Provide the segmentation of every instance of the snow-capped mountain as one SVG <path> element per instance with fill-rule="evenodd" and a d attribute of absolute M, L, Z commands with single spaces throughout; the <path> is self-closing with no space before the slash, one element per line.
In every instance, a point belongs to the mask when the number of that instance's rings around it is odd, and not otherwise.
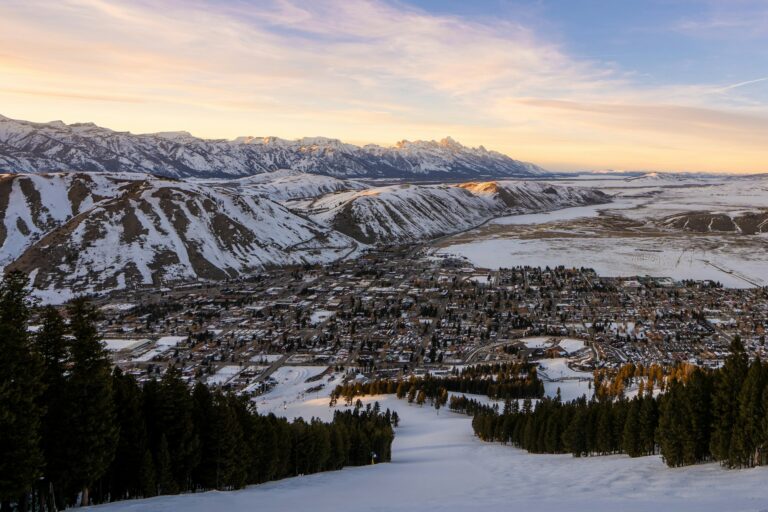
<path fill-rule="evenodd" d="M 51 300 L 67 299 L 70 295 L 202 279 L 223 279 L 274 265 L 327 262 L 354 255 L 369 245 L 414 242 L 466 230 L 497 216 L 538 211 L 608 201 L 609 197 L 593 189 L 556 186 L 534 181 L 470 182 L 458 185 L 398 185 L 368 188 L 358 182 L 287 171 L 266 174 L 272 181 L 257 177 L 229 180 L 183 180 L 136 173 L 65 173 L 0 175 L 0 270 L 20 269 L 30 275 L 38 295 Z"/>
<path fill-rule="evenodd" d="M 169 177 L 221 178 L 226 177 L 243 177 L 283 169 L 338 177 L 432 179 L 474 179 L 480 177 L 528 177 L 547 173 L 531 163 L 521 162 L 482 147 L 468 148 L 448 137 L 440 141 L 403 141 L 392 147 L 369 145 L 361 147 L 322 137 L 306 138 L 292 141 L 271 137 L 241 137 L 231 141 L 199 139 L 185 132 L 174 132 L 136 135 L 128 132 L 118 132 L 89 123 L 66 124 L 60 121 L 42 123 L 14 120 L 0 116 L 0 172 L 19 173 L 73 171 L 84 172 L 137 172 Z"/>
<path fill-rule="evenodd" d="M 243 195 L 224 188 L 140 175 L 95 175 L 78 173 L 43 175 L 4 175 L 0 180 L 0 220 L 4 229 L 0 234 L 0 259 L 8 269 L 19 269 L 29 274 L 40 295 L 50 298 L 65 298 L 73 293 L 82 293 L 196 279 L 221 279 L 266 266 L 331 261 L 354 252 L 359 244 L 346 236 L 295 214 L 279 204 L 257 195 Z"/>
<path fill-rule="evenodd" d="M 557 186 L 528 181 L 500 181 L 496 182 L 472 182 L 456 185 L 398 185 L 373 188 L 362 191 L 351 191 L 325 196 L 296 206 L 317 222 L 346 234 L 364 243 L 404 243 L 447 235 L 471 228 L 497 216 L 549 210 L 565 207 L 608 202 L 610 197 L 597 190 Z"/>
<path fill-rule="evenodd" d="M 222 180 L 214 183 L 220 186 L 227 186 L 239 188 L 241 192 L 259 194 L 276 201 L 285 201 L 314 198 L 333 193 L 351 190 L 361 190 L 367 188 L 365 185 L 354 180 L 343 180 L 329 176 L 309 174 L 290 170 L 280 170 L 272 172 L 233 180 Z"/>

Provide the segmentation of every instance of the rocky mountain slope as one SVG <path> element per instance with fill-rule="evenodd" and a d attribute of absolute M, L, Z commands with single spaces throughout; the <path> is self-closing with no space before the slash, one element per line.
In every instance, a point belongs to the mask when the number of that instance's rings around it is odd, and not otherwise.
<path fill-rule="evenodd" d="M 661 220 L 661 226 L 699 233 L 725 233 L 729 232 L 739 234 L 752 235 L 762 233 L 768 233 L 768 210 L 755 210 L 757 211 L 735 212 L 690 212 L 673 215 Z"/>
<path fill-rule="evenodd" d="M 319 223 L 346 234 L 364 243 L 404 243 L 446 235 L 474 227 L 496 216 L 556 209 L 565 207 L 608 202 L 610 198 L 598 190 L 569 187 L 554 186 L 538 182 L 522 181 L 501 181 L 497 182 L 472 182 L 456 185 L 397 185 L 329 195 L 294 206 Z"/>
<path fill-rule="evenodd" d="M 334 260 L 354 252 L 358 246 L 354 240 L 293 213 L 278 203 L 256 195 L 244 195 L 221 188 L 142 175 L 109 176 L 78 173 L 45 175 L 4 175 L 0 181 L 0 258 L 7 270 L 18 269 L 29 274 L 40 295 L 53 300 L 65 298 L 73 294 L 195 279 L 220 279 L 265 266 Z"/>
<path fill-rule="evenodd" d="M 67 124 L 60 121 L 41 123 L 13 120 L 0 116 L 0 172 L 27 173 L 69 171 L 96 172 L 137 172 L 169 177 L 221 178 L 250 176 L 280 169 L 290 169 L 302 172 L 347 178 L 470 179 L 481 177 L 528 177 L 546 173 L 541 168 L 483 148 L 467 148 L 449 138 L 438 141 L 403 141 L 392 147 L 369 145 L 361 147 L 322 137 L 306 138 L 292 141 L 271 137 L 242 137 L 231 141 L 198 139 L 185 132 L 162 133 L 137 135 L 126 132 L 118 132 L 89 123 Z"/>
<path fill-rule="evenodd" d="M 471 182 L 458 185 L 400 185 L 362 189 L 360 183 L 287 171 L 268 175 L 275 181 L 251 178 L 231 180 L 182 180 L 132 173 L 0 174 L 0 269 L 19 269 L 30 275 L 39 296 L 55 302 L 79 294 L 202 279 L 222 279 L 274 265 L 326 262 L 354 255 L 370 245 L 415 242 L 474 227 L 496 216 L 604 202 L 610 198 L 595 190 L 556 186 L 528 181 Z"/>

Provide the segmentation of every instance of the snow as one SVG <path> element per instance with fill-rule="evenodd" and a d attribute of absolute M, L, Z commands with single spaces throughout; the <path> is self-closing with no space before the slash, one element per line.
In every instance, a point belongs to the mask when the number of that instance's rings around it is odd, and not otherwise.
<path fill-rule="evenodd" d="M 490 268 L 509 267 L 524 265 L 539 267 L 564 265 L 591 268 L 602 276 L 611 277 L 638 276 L 670 277 L 676 280 L 689 279 L 707 279 L 719 281 L 726 286 L 739 288 L 750 287 L 755 283 L 767 285 L 768 261 L 762 254 L 743 249 L 738 246 L 725 245 L 715 237 L 699 236 L 696 242 L 704 247 L 698 249 L 692 248 L 688 237 L 679 238 L 667 237 L 661 244 L 659 238 L 645 237 L 626 237 L 622 238 L 598 237 L 574 238 L 570 237 L 527 240 L 514 238 L 485 239 L 449 246 L 440 252 L 448 254 L 456 254 L 466 257 L 476 266 Z"/>
<path fill-rule="evenodd" d="M 181 131 L 138 135 L 127 132 L 118 132 L 87 123 L 68 125 L 62 122 L 40 123 L 0 118 L 0 143 L 9 149 L 0 158 L 3 170 L 34 172 L 48 172 L 65 168 L 87 168 L 105 172 L 114 162 L 102 155 L 112 155 L 119 148 L 119 160 L 127 170 L 177 177 L 194 177 L 206 179 L 249 176 L 285 168 L 300 171 L 344 177 L 380 177 L 397 178 L 423 176 L 430 173 L 483 176 L 540 175 L 546 172 L 533 164 L 517 161 L 499 153 L 480 148 L 467 148 L 447 137 L 440 142 L 430 141 L 401 142 L 394 146 L 386 147 L 369 144 L 362 147 L 323 137 L 307 137 L 296 140 L 286 140 L 275 137 L 239 137 L 231 141 L 199 139 Z"/>
<path fill-rule="evenodd" d="M 254 193 L 262 195 L 272 200 L 283 202 L 317 197 L 328 194 L 349 190 L 360 190 L 366 188 L 366 186 L 354 180 L 342 180 L 332 177 L 306 173 L 285 169 L 243 178 L 233 183 L 244 193 Z M 231 180 L 219 182 L 223 186 L 228 187 L 234 185 Z"/>
<path fill-rule="evenodd" d="M 601 275 L 612 277 L 644 275 L 677 279 L 712 279 L 731 287 L 768 286 L 768 260 L 763 255 L 768 235 L 742 235 L 738 233 L 688 232 L 668 227 L 663 223 L 672 217 L 693 212 L 719 213 L 734 217 L 749 211 L 768 210 L 768 180 L 759 178 L 669 175 L 655 174 L 629 180 L 614 176 L 582 176 L 546 181 L 556 185 L 591 186 L 615 196 L 610 204 L 567 208 L 546 213 L 507 216 L 491 220 L 485 228 L 472 230 L 441 243 L 440 252 L 467 257 L 476 266 L 489 268 L 510 267 L 518 265 L 591 267 Z M 630 230 L 601 224 L 596 218 L 601 216 L 615 218 L 622 217 L 636 223 Z"/>
<path fill-rule="evenodd" d="M 327 379 L 322 378 L 309 382 L 305 381 L 318 376 L 327 370 L 328 366 L 281 366 L 269 377 L 277 383 L 270 391 L 254 399 L 259 413 L 266 414 L 273 412 L 277 414 L 286 410 L 289 404 L 293 404 L 304 401 L 308 389 L 327 383 Z M 328 397 L 331 387 L 325 386 L 321 392 L 315 393 L 316 399 L 320 396 Z"/>
<path fill-rule="evenodd" d="M 331 311 L 325 310 L 316 310 L 311 313 L 310 318 L 310 322 L 313 326 L 323 322 L 328 319 L 335 315 L 335 313 Z"/>
<path fill-rule="evenodd" d="M 585 348 L 585 344 L 583 340 L 566 338 L 567 339 L 561 339 L 558 343 L 564 350 L 570 354 L 577 352 Z"/>
<path fill-rule="evenodd" d="M 543 380 L 546 396 L 551 397 L 555 397 L 559 387 L 561 395 L 562 401 L 570 401 L 581 397 L 585 395 L 589 398 L 593 394 L 590 384 L 593 380 L 593 376 L 591 372 L 580 371 L 571 369 L 568 365 L 568 359 L 564 358 L 554 358 L 550 359 L 542 359 L 536 362 L 539 364 L 538 375 Z"/>
<path fill-rule="evenodd" d="M 207 378 L 207 384 L 212 385 L 220 386 L 225 384 L 234 377 L 238 375 L 244 368 L 238 365 L 227 365 L 221 367 L 212 375 Z"/>
<path fill-rule="evenodd" d="M 767 467 L 737 471 L 721 469 L 716 463 L 674 469 L 667 468 L 658 456 L 631 459 L 625 456 L 574 458 L 568 455 L 532 455 L 508 446 L 484 443 L 473 437 L 470 418 L 442 409 L 438 415 L 432 407 L 411 405 L 389 396 L 363 399 L 366 404 L 378 400 L 382 407 L 396 410 L 401 419 L 393 447 L 393 462 L 287 479 L 231 492 L 209 492 L 122 502 L 96 507 L 92 510 L 112 512 L 134 512 L 148 510 L 155 512 L 210 512 L 224 510 L 229 512 L 310 510 L 317 512 L 357 511 L 462 512 L 472 510 L 528 510 L 542 512 L 646 512 L 650 510 L 686 512 L 758 512 L 768 507 Z M 302 404 L 305 417 L 317 416 L 328 420 L 331 413 L 327 399 L 311 399 Z"/>
<path fill-rule="evenodd" d="M 187 340 L 188 336 L 163 336 L 155 343 L 155 347 L 132 360 L 136 362 L 144 362 L 151 361 L 155 356 L 160 355 L 182 342 Z"/>
<path fill-rule="evenodd" d="M 551 346 L 551 338 L 545 337 L 530 337 L 528 338 L 524 338 L 520 340 L 527 348 L 532 349 L 539 349 Z"/>
<path fill-rule="evenodd" d="M 606 204 L 580 206 L 560 209 L 547 212 L 528 214 L 522 214 L 500 217 L 491 221 L 492 224 L 503 225 L 518 225 L 539 224 L 562 221 L 573 220 L 598 216 L 602 212 L 609 212 L 614 210 L 632 207 L 639 203 L 640 199 L 622 199 Z"/>
<path fill-rule="evenodd" d="M 306 262 L 328 262 L 358 254 L 362 246 L 347 236 L 295 214 L 278 203 L 252 193 L 240 195 L 235 188 L 189 181 L 172 181 L 145 175 L 61 173 L 49 175 L 14 175 L 1 178 L 9 181 L 10 197 L 2 221 L 8 236 L 0 242 L 0 268 L 16 259 L 27 250 L 51 252 L 39 242 L 52 230 L 56 233 L 66 219 L 77 213 L 82 213 L 69 223 L 64 237 L 56 242 L 68 251 L 55 250 L 56 257 L 30 259 L 36 266 L 29 271 L 36 278 L 34 295 L 46 302 L 60 303 L 74 295 L 119 289 L 158 282 L 175 282 L 210 277 L 207 272 L 199 273 L 201 268 L 220 269 L 224 276 L 250 272 L 265 265 L 298 264 Z M 90 191 L 77 206 L 67 192 L 74 188 L 84 188 Z M 141 187 L 128 187 L 128 183 L 142 179 Z M 127 235 L 126 225 L 135 226 L 135 234 Z M 35 191 L 27 197 L 22 182 Z M 192 264 L 203 257 L 209 265 Z"/>

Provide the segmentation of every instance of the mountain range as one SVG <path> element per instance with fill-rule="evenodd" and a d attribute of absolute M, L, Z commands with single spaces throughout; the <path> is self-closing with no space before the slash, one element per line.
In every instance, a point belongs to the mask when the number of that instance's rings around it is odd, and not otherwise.
<path fill-rule="evenodd" d="M 534 181 L 502 181 L 428 185 L 405 184 L 364 188 L 359 182 L 282 170 L 270 175 L 278 181 L 247 178 L 219 180 L 182 180 L 137 173 L 53 173 L 0 175 L 0 268 L 22 270 L 30 276 L 38 297 L 57 303 L 75 295 L 195 280 L 215 280 L 234 277 L 275 265 L 330 262 L 380 244 L 409 243 L 467 230 L 499 215 L 549 210 L 564 207 L 608 202 L 610 197 L 594 189 L 556 186 Z"/>
<path fill-rule="evenodd" d="M 391 147 L 372 145 L 358 146 L 327 138 L 319 137 L 286 140 L 275 137 L 241 137 L 234 140 L 210 140 L 197 138 L 186 132 L 169 132 L 149 134 L 135 134 L 115 131 L 89 123 L 66 124 L 60 121 L 43 123 L 15 120 L 0 116 L 0 172 L 12 173 L 69 172 L 135 172 L 175 178 L 216 178 L 252 176 L 281 169 L 290 169 L 307 173 L 347 178 L 429 180 L 444 180 L 539 176 L 546 174 L 545 170 L 533 164 L 515 160 L 503 154 L 480 147 L 468 148 L 448 137 L 439 141 L 402 141 Z"/>

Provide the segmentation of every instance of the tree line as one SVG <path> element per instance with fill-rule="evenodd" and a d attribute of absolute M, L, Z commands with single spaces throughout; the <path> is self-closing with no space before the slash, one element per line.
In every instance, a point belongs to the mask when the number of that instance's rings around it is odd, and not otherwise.
<path fill-rule="evenodd" d="M 736 337 L 730 344 L 730 354 L 721 368 L 716 370 L 688 367 L 670 373 L 664 393 L 654 396 L 648 393 L 640 394 L 631 399 L 606 397 L 588 400 L 584 397 L 564 404 L 557 398 L 542 399 L 535 404 L 527 399 L 523 403 L 507 401 L 502 411 L 459 397 L 449 405 L 452 409 L 473 415 L 473 430 L 481 440 L 508 443 L 534 453 L 570 453 L 576 456 L 585 456 L 624 453 L 634 457 L 660 453 L 668 466 L 675 467 L 716 460 L 729 469 L 768 465 L 768 366 L 757 358 L 750 362 L 740 338 Z"/>
<path fill-rule="evenodd" d="M 419 401 L 419 396 L 423 393 L 425 400 L 432 400 L 445 395 L 445 399 L 440 400 L 443 405 L 447 402 L 447 392 L 453 392 L 484 395 L 490 398 L 503 400 L 510 399 L 537 398 L 544 396 L 544 386 L 537 374 L 536 365 L 528 363 L 495 363 L 474 365 L 460 370 L 454 369 L 449 375 L 437 376 L 428 373 L 420 377 L 412 376 L 407 379 L 376 379 L 364 382 L 356 381 L 338 385 L 331 393 L 331 406 L 335 405 L 341 397 L 350 405 L 356 396 L 384 394 L 396 394 L 398 398 L 409 397 L 409 401 Z"/>
<path fill-rule="evenodd" d="M 9 273 L 0 284 L 0 488 L 0 510 L 47 511 L 77 505 L 212 489 L 231 489 L 291 476 L 338 469 L 347 466 L 389 461 L 394 434 L 392 413 L 381 411 L 378 405 L 364 407 L 359 402 L 353 410 L 336 411 L 330 424 L 316 419 L 290 422 L 274 415 L 259 415 L 248 399 L 208 388 L 200 382 L 191 389 L 179 370 L 170 365 L 161 379 L 139 384 L 133 376 L 113 368 L 96 329 L 100 311 L 84 298 L 72 300 L 63 315 L 52 306 L 40 310 L 40 329 L 32 335 L 27 328 L 32 310 L 25 277 L 22 273 Z"/>

